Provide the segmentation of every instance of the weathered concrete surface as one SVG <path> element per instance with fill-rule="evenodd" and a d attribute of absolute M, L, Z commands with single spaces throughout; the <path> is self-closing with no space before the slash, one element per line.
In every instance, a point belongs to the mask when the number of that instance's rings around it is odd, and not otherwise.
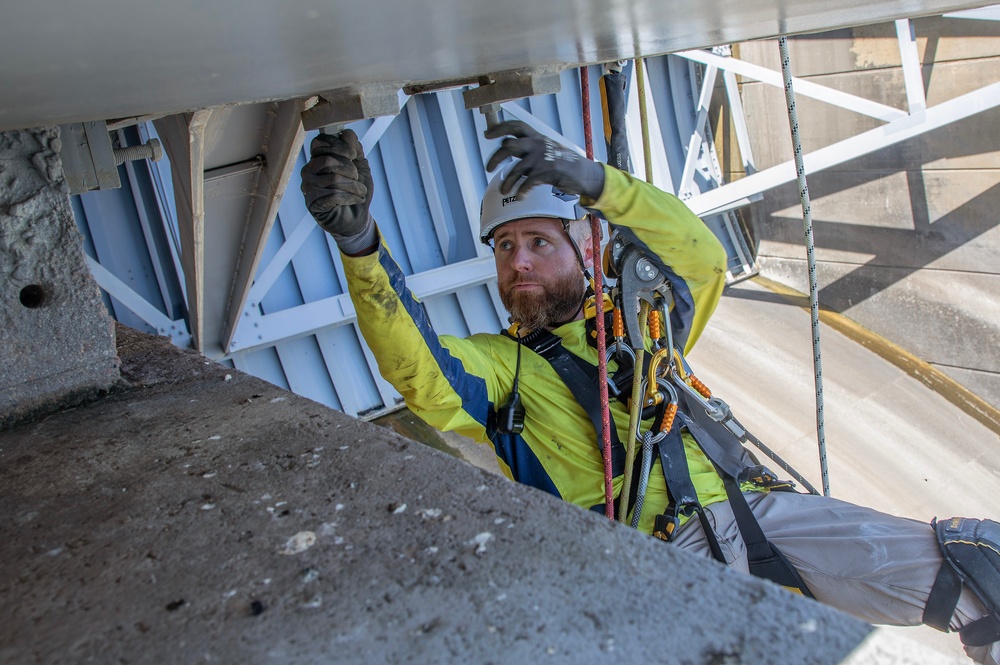
<path fill-rule="evenodd" d="M 0 435 L 0 663 L 141 662 L 562 663 L 596 662 L 765 663 L 775 652 L 791 663 L 838 663 L 862 640 L 870 628 L 827 608 L 682 552 L 542 494 L 174 347 L 167 340 L 119 328 L 122 375 L 131 384 L 88 406 L 63 411 Z"/>
<path fill-rule="evenodd" d="M 1000 109 L 992 109 L 935 131 L 809 176 L 821 302 L 928 361 L 996 407 L 1000 407 L 1000 290 L 1000 229 L 996 212 L 1000 205 Z M 902 109 L 908 108 L 894 24 L 889 23 L 789 39 L 794 75 Z M 928 104 L 932 106 L 998 80 L 1000 69 L 1000 24 L 989 21 L 962 21 L 937 17 L 913 21 Z M 798 186 L 793 183 L 770 191 L 752 209 L 762 274 L 802 291 L 808 291 Z M 782 89 L 747 81 L 741 86 L 757 168 L 765 168 L 793 157 Z M 806 153 L 883 124 L 877 120 L 799 96 L 797 100 L 799 128 Z M 775 42 L 740 44 L 739 56 L 760 64 L 780 68 Z M 731 151 L 723 159 L 730 166 L 729 179 L 740 177 Z"/>
<path fill-rule="evenodd" d="M 97 286 L 84 259 L 81 237 L 71 213 L 68 190 L 58 155 L 60 144 L 58 128 L 0 133 L 0 329 L 4 332 L 0 351 L 0 428 L 44 410 L 81 401 L 108 389 L 118 379 L 113 324 L 105 308 Z"/>

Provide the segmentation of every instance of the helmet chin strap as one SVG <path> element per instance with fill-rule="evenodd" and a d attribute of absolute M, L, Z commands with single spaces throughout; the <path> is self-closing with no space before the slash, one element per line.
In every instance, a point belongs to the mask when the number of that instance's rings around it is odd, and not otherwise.
<path fill-rule="evenodd" d="M 579 305 L 570 317 L 562 321 L 552 323 L 547 327 L 555 328 L 575 320 L 584 309 L 589 296 L 594 295 L 593 288 L 593 277 L 585 262 L 582 251 L 575 239 L 569 231 L 569 226 L 570 220 L 562 219 L 562 226 L 576 255 L 584 277 L 586 285 L 583 296 Z"/>

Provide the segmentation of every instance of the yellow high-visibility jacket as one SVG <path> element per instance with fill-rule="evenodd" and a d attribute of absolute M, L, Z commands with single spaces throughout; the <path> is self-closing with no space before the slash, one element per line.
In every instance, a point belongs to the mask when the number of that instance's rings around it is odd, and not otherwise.
<path fill-rule="evenodd" d="M 361 330 L 377 360 L 382 376 L 401 393 L 410 409 L 434 428 L 454 431 L 493 445 L 501 468 L 508 477 L 543 490 L 586 509 L 604 504 L 604 467 L 594 425 L 550 364 L 528 348 L 523 348 L 519 389 L 525 411 L 524 431 L 518 436 L 496 432 L 495 410 L 511 393 L 517 357 L 517 342 L 500 334 L 476 334 L 464 339 L 434 333 L 423 307 L 407 290 L 402 273 L 383 243 L 375 254 L 342 258 Z M 605 189 L 597 202 L 584 201 L 618 227 L 626 227 L 634 233 L 632 239 L 660 258 L 670 272 L 675 305 L 671 318 L 676 345 L 691 350 L 719 301 L 725 281 L 726 253 L 712 232 L 677 198 L 611 167 L 606 167 Z M 685 430 L 684 443 L 691 478 L 702 506 L 726 499 L 725 487 L 710 461 Z M 658 459 L 651 472 L 639 529 L 650 534 L 656 514 L 664 511 L 669 499 Z M 596 366 L 598 353 L 585 340 L 585 321 L 570 322 L 553 330 L 567 350 Z M 612 399 L 611 412 L 621 442 L 627 441 L 629 416 L 625 404 Z M 623 478 L 613 480 L 616 497 Z"/>

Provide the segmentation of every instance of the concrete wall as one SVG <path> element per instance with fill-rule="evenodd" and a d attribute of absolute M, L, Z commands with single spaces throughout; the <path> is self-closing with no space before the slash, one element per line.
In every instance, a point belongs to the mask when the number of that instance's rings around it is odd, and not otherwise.
<path fill-rule="evenodd" d="M 4 337 L 0 350 L 0 428 L 37 414 L 80 402 L 110 388 L 119 378 L 112 323 L 84 257 L 81 236 L 74 222 L 59 153 L 62 146 L 58 128 L 0 133 L 0 299 L 0 328 Z"/>
<path fill-rule="evenodd" d="M 821 301 L 928 361 L 995 406 L 1000 406 L 1000 234 L 998 219 L 1000 197 L 1000 109 L 993 109 L 927 134 L 809 176 Z M 894 24 L 885 24 L 789 39 L 794 75 L 905 110 L 907 103 Z M 937 18 L 914 21 L 929 107 L 1000 79 L 1000 23 Z M 767 192 L 751 212 L 762 274 L 804 291 L 808 290 L 799 195 L 795 183 Z M 758 170 L 793 158 L 782 89 L 747 80 L 741 87 Z M 796 101 L 803 147 L 807 153 L 882 124 L 876 120 L 801 97 Z M 776 41 L 739 44 L 735 56 L 776 69 L 780 68 Z M 730 181 L 742 176 L 731 136 L 722 141 Z"/>

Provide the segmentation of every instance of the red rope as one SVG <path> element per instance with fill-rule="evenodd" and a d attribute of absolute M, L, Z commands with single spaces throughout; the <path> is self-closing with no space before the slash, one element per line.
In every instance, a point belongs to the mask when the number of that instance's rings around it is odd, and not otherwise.
<path fill-rule="evenodd" d="M 605 514 L 608 519 L 614 520 L 614 498 L 612 480 L 613 476 L 612 465 L 608 387 L 607 380 L 605 324 L 603 306 L 603 279 L 601 265 L 601 227 L 596 215 L 589 215 L 592 232 L 594 266 L 593 270 L 596 296 L 595 309 L 600 397 L 602 412 L 602 447 L 604 463 L 605 489 Z M 580 68 L 581 91 L 586 155 L 588 159 L 594 159 L 590 101 L 589 76 L 589 69 L 585 66 Z"/>

